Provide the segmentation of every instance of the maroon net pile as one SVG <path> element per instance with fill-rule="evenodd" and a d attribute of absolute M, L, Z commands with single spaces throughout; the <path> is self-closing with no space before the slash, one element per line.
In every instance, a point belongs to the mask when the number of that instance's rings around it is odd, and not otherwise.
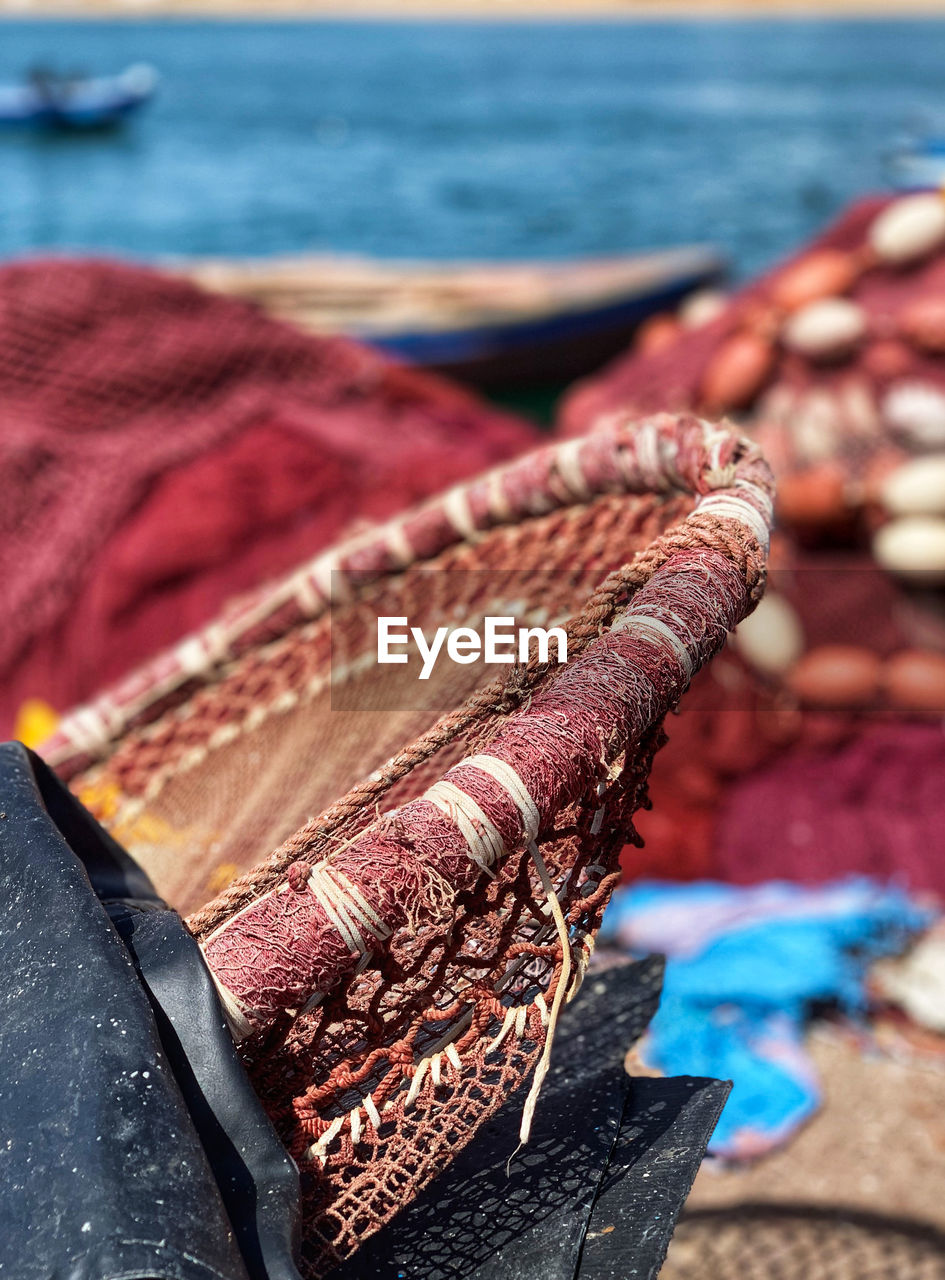
<path fill-rule="evenodd" d="M 886 470 L 911 453 L 945 449 L 945 198 L 930 193 L 896 200 L 868 199 L 854 206 L 810 246 L 737 293 L 714 319 L 692 330 L 670 330 L 654 351 L 632 352 L 571 391 L 562 408 L 561 427 L 568 434 L 583 432 L 603 413 L 617 409 L 737 413 L 757 434 L 779 478 L 779 516 L 793 526 L 829 525 L 836 529 L 861 518 Z M 787 479 L 792 470 L 805 473 L 797 482 Z"/>
<path fill-rule="evenodd" d="M 708 877 L 749 883 L 776 877 L 815 883 L 852 871 L 903 881 L 913 888 L 945 892 L 945 867 L 929 853 L 945 817 L 945 792 L 937 785 L 945 755 L 945 638 L 942 623 L 921 599 L 912 599 L 864 554 L 786 554 L 774 544 L 765 599 L 732 644 L 694 681 L 665 749 L 655 759 L 649 787 L 654 807 L 637 822 L 646 848 L 624 850 L 625 874 L 680 878 Z"/>
<path fill-rule="evenodd" d="M 0 564 L 5 590 L 5 624 L 0 633 L 0 717 L 9 729 L 18 706 L 27 696 L 42 697 L 58 709 L 75 704 L 212 616 L 226 600 L 328 546 L 353 519 L 381 519 L 449 483 L 520 451 L 535 438 L 527 426 L 435 378 L 409 370 L 353 342 L 301 334 L 243 303 L 200 292 L 189 284 L 130 266 L 94 261 L 49 260 L 9 265 L 0 270 L 0 481 Z"/>
<path fill-rule="evenodd" d="M 917 196 L 863 201 L 800 253 L 737 293 L 715 317 L 693 329 L 665 319 L 645 333 L 640 348 L 570 393 L 561 416 L 564 433 L 580 431 L 601 413 L 632 407 L 732 411 L 761 445 L 777 476 L 780 535 L 773 547 L 768 595 L 736 648 L 699 681 L 652 776 L 655 810 L 640 821 L 648 848 L 624 855 L 628 872 L 761 879 L 771 876 L 828 877 L 858 866 L 883 876 L 906 876 L 914 888 L 945 885 L 935 861 L 920 853 L 945 810 L 928 788 L 909 805 L 894 761 L 883 768 L 882 801 L 867 807 L 858 797 L 878 740 L 895 744 L 914 766 L 935 777 L 940 770 L 945 710 L 945 285 L 945 200 L 935 192 Z M 794 822 L 798 791 L 815 772 L 849 779 L 849 787 L 818 786 L 819 823 Z M 760 823 L 738 826 L 759 805 Z"/>
<path fill-rule="evenodd" d="M 229 886 L 191 917 L 252 1079 L 303 1174 L 305 1271 L 320 1276 L 408 1202 L 530 1076 L 521 1132 L 527 1132 L 562 1004 L 579 986 L 637 809 L 647 804 L 646 781 L 665 715 L 762 592 L 771 508 L 771 477 L 757 450 L 724 427 L 663 415 L 638 422 L 622 419 L 582 440 L 549 447 L 465 485 L 310 562 L 268 592 L 247 597 L 203 631 L 62 724 L 49 758 L 180 908 L 196 908 L 221 883 Z M 401 617 L 430 634 L 440 625 L 478 627 L 490 615 L 565 632 L 568 661 L 560 665 L 533 643 L 497 678 L 483 665 L 447 662 L 423 682 L 415 664 L 382 670 L 377 661 L 377 619 Z"/>

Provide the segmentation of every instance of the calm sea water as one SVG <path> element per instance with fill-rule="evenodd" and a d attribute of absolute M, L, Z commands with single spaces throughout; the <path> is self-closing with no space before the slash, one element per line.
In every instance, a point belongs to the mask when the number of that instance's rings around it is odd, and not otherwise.
<path fill-rule="evenodd" d="M 914 117 L 945 112 L 945 24 L 930 22 L 701 22 L 536 25 L 192 22 L 147 20 L 118 23 L 1 22 L 0 81 L 15 80 L 37 61 L 102 72 L 147 59 L 163 76 L 159 99 L 122 133 L 86 138 L 46 138 L 0 132 L 0 256 L 46 247 L 112 250 L 143 256 L 178 254 L 263 254 L 310 249 L 402 256 L 566 257 L 709 239 L 728 250 L 740 272 L 755 270 L 810 234 L 849 199 L 882 183 L 882 155 Z"/>

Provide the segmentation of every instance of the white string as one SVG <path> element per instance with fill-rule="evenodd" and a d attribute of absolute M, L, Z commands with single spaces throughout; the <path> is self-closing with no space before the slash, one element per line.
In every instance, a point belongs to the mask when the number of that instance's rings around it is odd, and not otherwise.
<path fill-rule="evenodd" d="M 523 1113 L 520 1131 L 520 1143 L 527 1143 L 538 1098 L 549 1068 L 554 1037 L 560 1010 L 567 994 L 572 967 L 570 942 L 567 923 L 546 866 L 535 841 L 540 824 L 540 815 L 536 804 L 519 775 L 508 763 L 496 757 L 480 754 L 468 758 L 462 762 L 464 766 L 474 767 L 492 777 L 511 797 L 521 816 L 529 852 L 536 867 L 546 898 L 547 907 L 554 921 L 562 951 L 562 962 L 554 999 L 548 1017 L 545 1045 L 538 1063 Z M 511 1008 L 499 1033 L 486 1051 L 491 1051 L 501 1043 L 513 1021 Z M 526 1009 L 522 1007 L 515 1012 L 514 1019 L 518 1035 L 524 1032 Z M 465 794 L 454 788 L 459 795 Z"/>
<path fill-rule="evenodd" d="M 473 516 L 467 491 L 465 486 L 454 486 L 445 495 L 442 502 L 442 508 L 452 526 L 465 540 L 470 542 L 475 541 L 478 533 Z"/>
<path fill-rule="evenodd" d="M 588 500 L 591 496 L 591 491 L 582 468 L 579 455 L 585 444 L 583 437 L 578 437 L 559 446 L 555 455 L 555 461 L 558 473 L 572 497 L 582 501 Z"/>
<path fill-rule="evenodd" d="M 677 657 L 687 680 L 691 679 L 693 672 L 693 660 L 685 644 L 672 630 L 668 625 L 660 620 L 641 614 L 627 612 L 612 625 L 612 632 L 627 631 L 648 631 L 660 640 L 669 644 Z"/>
<path fill-rule="evenodd" d="M 405 568 L 413 563 L 417 558 L 416 553 L 410 542 L 402 523 L 398 521 L 392 521 L 382 527 L 379 533 L 388 552 L 394 561 L 398 568 Z"/>
<path fill-rule="evenodd" d="M 711 510 L 712 514 L 735 519 L 749 528 L 762 548 L 767 550 L 769 544 L 770 532 L 768 525 L 764 518 L 751 503 L 728 492 L 708 494 L 700 500 L 692 514 Z"/>
<path fill-rule="evenodd" d="M 253 1032 L 253 1026 L 246 1016 L 242 1007 L 237 1001 L 235 997 L 216 977 L 210 968 L 217 995 L 233 1035 L 235 1041 L 239 1043 L 246 1039 Z"/>
<path fill-rule="evenodd" d="M 535 842 L 530 841 L 529 852 L 537 869 L 557 931 L 562 950 L 562 962 L 554 998 L 549 1015 L 544 1048 L 538 1063 L 522 1116 L 520 1131 L 520 1143 L 525 1144 L 529 1140 L 532 1121 L 539 1095 L 548 1071 L 558 1018 L 568 990 L 571 971 L 571 949 L 567 923 L 546 866 Z"/>
<path fill-rule="evenodd" d="M 537 835 L 540 825 L 540 815 L 537 807 L 521 778 L 511 765 L 497 757 L 481 754 L 468 757 L 461 762 L 461 767 L 473 767 L 491 776 L 508 794 L 518 809 L 523 822 L 523 830 L 526 841 L 533 841 Z"/>
<path fill-rule="evenodd" d="M 495 876 L 490 867 L 506 852 L 505 845 L 500 833 L 475 800 L 448 779 L 442 779 L 424 793 L 423 797 L 444 813 L 460 832 L 466 844 L 469 857 L 488 875 Z"/>
<path fill-rule="evenodd" d="M 307 884 L 331 922 L 350 950 L 363 957 L 370 949 L 370 945 L 365 939 L 362 929 L 376 942 L 387 938 L 391 932 L 358 888 L 340 870 L 323 861 L 312 869 Z"/>

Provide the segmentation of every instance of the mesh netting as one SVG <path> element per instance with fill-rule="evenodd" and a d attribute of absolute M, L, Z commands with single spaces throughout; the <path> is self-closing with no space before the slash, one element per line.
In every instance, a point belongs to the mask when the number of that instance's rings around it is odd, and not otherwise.
<path fill-rule="evenodd" d="M 945 797 L 908 779 L 938 776 L 945 743 L 945 618 L 942 553 L 923 549 L 945 544 L 940 466 L 945 445 L 945 203 L 939 193 L 861 200 L 787 261 L 746 284 L 703 324 L 663 317 L 661 330 L 565 397 L 561 431 L 580 432 L 615 405 L 706 412 L 711 404 L 738 414 L 778 476 L 778 526 L 765 605 L 734 647 L 698 681 L 651 779 L 656 811 L 640 820 L 647 850 L 625 857 L 627 873 L 754 880 L 780 876 L 820 880 L 855 870 L 902 878 L 913 888 L 941 890 L 945 874 L 927 854 L 929 835 L 942 820 Z M 916 497 L 915 477 L 926 478 L 926 492 Z"/>
<path fill-rule="evenodd" d="M 0 729 L 27 696 L 43 696 L 57 708 L 73 705 L 212 616 L 225 600 L 296 564 L 332 542 L 356 517 L 380 519 L 527 446 L 535 438 L 528 426 L 423 372 L 408 370 L 354 342 L 303 334 L 240 302 L 200 292 L 188 284 L 131 266 L 95 261 L 48 260 L 7 265 L 0 272 L 0 480 L 0 571 L 4 581 L 5 621 L 0 633 Z"/>
<path fill-rule="evenodd" d="M 876 474 L 900 457 L 945 446 L 945 311 L 941 299 L 945 276 L 945 206 L 935 193 L 895 200 L 872 198 L 860 201 L 792 258 L 741 289 L 712 321 L 688 330 L 681 328 L 656 350 L 631 351 L 571 390 L 562 405 L 560 425 L 567 434 L 585 431 L 601 414 L 618 408 L 739 413 L 757 432 L 775 472 L 817 471 L 816 483 L 806 476 L 807 492 L 784 485 L 780 518 L 791 525 L 809 523 L 812 516 L 842 526 L 869 496 Z M 844 476 L 860 478 L 864 484 L 843 486 Z"/>
<path fill-rule="evenodd" d="M 771 1204 L 696 1211 L 686 1214 L 678 1225 L 660 1280 L 942 1280 L 945 1275 L 945 1234 L 921 1222 L 849 1210 L 820 1208 L 815 1206 Z"/>
<path fill-rule="evenodd" d="M 770 475 L 756 450 L 723 427 L 664 415 L 638 423 L 618 419 L 581 441 L 548 448 L 458 489 L 307 565 L 272 591 L 243 600 L 219 621 L 63 724 L 49 755 L 91 808 L 149 869 L 176 906 L 192 907 L 229 879 L 229 888 L 190 917 L 256 1087 L 303 1173 L 306 1271 L 319 1276 L 398 1211 L 533 1073 L 522 1125 L 526 1134 L 560 1009 L 580 984 L 634 814 L 646 801 L 646 780 L 666 712 L 756 599 L 762 587 L 770 516 Z M 384 613 L 425 628 L 477 626 L 488 614 L 566 630 L 568 662 L 560 667 L 535 649 L 496 680 L 484 666 L 447 663 L 430 682 L 392 683 L 377 665 L 377 618 Z M 254 867 L 260 851 L 281 840 L 275 855 Z"/>

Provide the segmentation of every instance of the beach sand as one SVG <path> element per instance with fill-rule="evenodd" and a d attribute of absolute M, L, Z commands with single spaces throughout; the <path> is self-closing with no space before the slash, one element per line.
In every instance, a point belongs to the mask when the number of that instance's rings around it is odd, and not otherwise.
<path fill-rule="evenodd" d="M 751 1165 L 721 1171 L 710 1162 L 703 1165 L 686 1206 L 688 1210 L 718 1210 L 745 1204 L 812 1205 L 829 1212 L 840 1206 L 860 1213 L 893 1216 L 945 1230 L 945 1202 L 941 1193 L 945 1156 L 945 1077 L 939 1056 L 927 1063 L 866 1054 L 855 1044 L 827 1027 L 813 1031 L 807 1044 L 824 1089 L 824 1105 L 811 1121 L 783 1148 Z M 717 1274 L 692 1254 L 705 1240 L 682 1229 L 672 1246 L 660 1280 L 709 1280 Z M 852 1270 L 816 1270 L 817 1276 L 851 1276 Z M 942 1274 L 940 1253 L 937 1267 L 920 1273 L 929 1280 Z M 891 1276 L 896 1272 L 877 1269 L 871 1276 Z M 804 1274 L 785 1268 L 778 1276 Z M 910 1270 L 904 1274 L 915 1277 L 921 1272 Z"/>

